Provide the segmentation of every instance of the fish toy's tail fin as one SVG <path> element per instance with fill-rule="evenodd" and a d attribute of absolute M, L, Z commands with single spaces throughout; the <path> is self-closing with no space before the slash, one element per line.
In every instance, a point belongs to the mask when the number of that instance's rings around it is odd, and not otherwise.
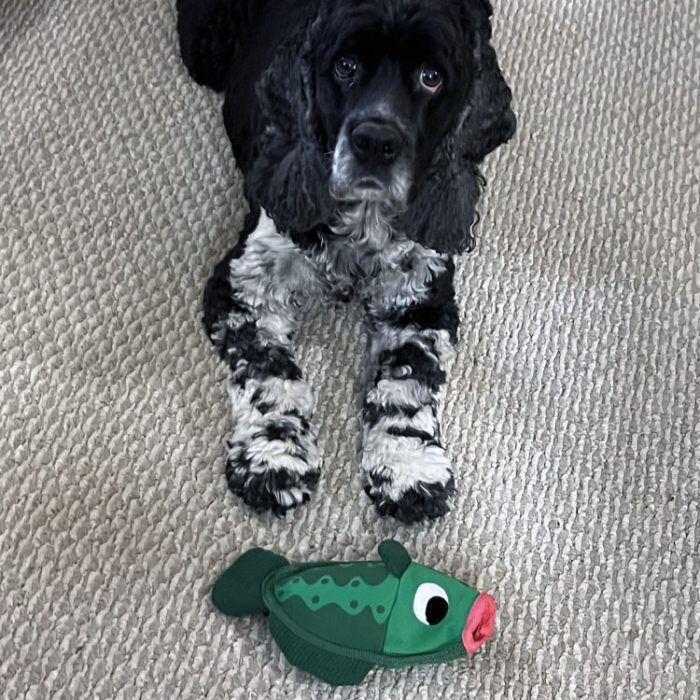
<path fill-rule="evenodd" d="M 220 577 L 215 583 L 212 593 L 212 601 L 215 607 L 225 614 L 236 617 L 267 613 L 262 596 L 261 586 L 264 580 L 271 572 L 288 565 L 288 561 L 283 557 L 260 548 L 250 550 L 238 558 Z"/>

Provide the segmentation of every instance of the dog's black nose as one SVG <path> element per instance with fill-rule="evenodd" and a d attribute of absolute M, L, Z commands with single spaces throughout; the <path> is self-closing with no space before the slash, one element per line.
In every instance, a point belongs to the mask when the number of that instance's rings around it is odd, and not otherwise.
<path fill-rule="evenodd" d="M 400 134 L 396 128 L 386 123 L 374 121 L 365 121 L 356 126 L 352 131 L 350 139 L 353 153 L 357 160 L 368 165 L 389 165 L 396 161 L 401 152 L 403 142 Z"/>

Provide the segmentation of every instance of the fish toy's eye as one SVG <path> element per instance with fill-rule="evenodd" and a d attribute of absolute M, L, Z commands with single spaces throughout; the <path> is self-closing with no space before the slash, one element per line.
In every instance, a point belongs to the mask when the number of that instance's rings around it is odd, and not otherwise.
<path fill-rule="evenodd" d="M 426 625 L 431 626 L 436 625 L 442 621 L 448 613 L 449 603 L 447 593 L 439 586 L 432 583 L 425 583 L 420 585 L 415 594 L 413 604 L 413 608 L 414 614 L 419 621 Z"/>

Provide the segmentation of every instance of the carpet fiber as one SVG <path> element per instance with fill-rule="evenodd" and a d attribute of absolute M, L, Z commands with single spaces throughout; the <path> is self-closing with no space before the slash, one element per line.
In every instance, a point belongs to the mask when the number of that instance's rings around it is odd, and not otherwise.
<path fill-rule="evenodd" d="M 696 698 L 700 681 L 700 376 L 699 160 L 700 142 L 700 9 L 698 1 L 503 0 L 497 3 L 496 42 L 516 98 L 518 137 L 489 160 L 478 251 L 460 261 L 457 288 L 464 328 L 445 410 L 446 439 L 454 458 L 461 493 L 449 517 L 433 525 L 409 528 L 377 518 L 360 488 L 357 453 L 362 324 L 358 309 L 340 307 L 307 322 L 301 335 L 300 356 L 317 394 L 324 479 L 312 503 L 283 520 L 254 515 L 228 494 L 223 475 L 224 442 L 231 425 L 224 380 L 199 323 L 201 291 L 212 266 L 235 241 L 246 208 L 220 116 L 220 98 L 191 83 L 177 56 L 173 2 L 158 0 L 120 2 L 3 0 L 0 5 L 0 690 L 2 698 L 403 698 Z M 266 545 L 293 559 L 366 558 L 387 535 L 399 538 L 414 556 L 495 594 L 500 608 L 495 640 L 471 660 L 444 666 L 372 673 L 362 689 L 330 690 L 286 664 L 261 620 L 228 621 L 212 610 L 208 597 L 215 575 L 243 548 Z"/>

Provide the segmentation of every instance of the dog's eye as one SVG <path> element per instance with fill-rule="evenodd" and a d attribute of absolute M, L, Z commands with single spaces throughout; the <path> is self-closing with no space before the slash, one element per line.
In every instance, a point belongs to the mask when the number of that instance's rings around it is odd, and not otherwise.
<path fill-rule="evenodd" d="M 425 90 L 432 94 L 434 94 L 438 92 L 442 86 L 443 82 L 442 74 L 437 69 L 426 67 L 420 71 L 419 80 L 420 86 Z"/>
<path fill-rule="evenodd" d="M 358 65 L 356 60 L 350 57 L 342 56 L 336 61 L 335 68 L 335 74 L 339 79 L 346 80 L 352 77 L 356 73 Z"/>

